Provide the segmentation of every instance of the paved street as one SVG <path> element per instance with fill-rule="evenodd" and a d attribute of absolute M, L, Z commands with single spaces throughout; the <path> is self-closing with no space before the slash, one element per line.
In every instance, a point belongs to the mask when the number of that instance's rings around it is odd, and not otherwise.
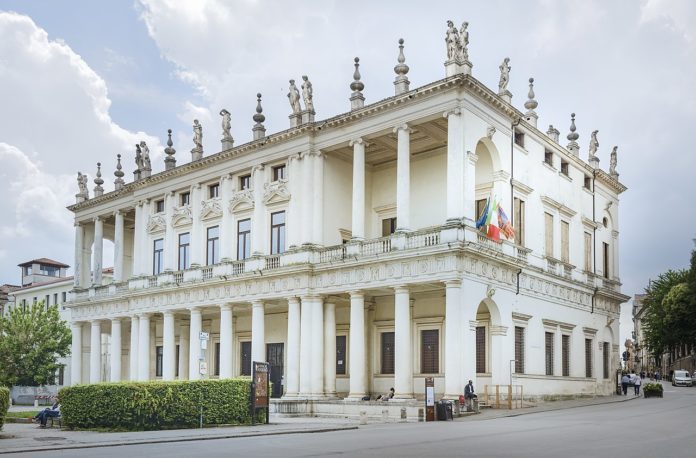
<path fill-rule="evenodd" d="M 674 388 L 665 383 L 665 399 L 635 399 L 631 401 L 525 414 L 509 417 L 499 417 L 484 415 L 462 419 L 454 422 L 367 425 L 358 429 L 314 434 L 294 434 L 244 438 L 201 440 L 172 443 L 147 444 L 51 451 L 51 456 L 81 456 L 120 457 L 124 455 L 156 457 L 178 457 L 199 455 L 214 456 L 270 456 L 281 457 L 346 455 L 353 456 L 545 456 L 669 457 L 693 456 L 696 449 L 696 437 L 693 424 L 696 411 L 696 388 Z"/>

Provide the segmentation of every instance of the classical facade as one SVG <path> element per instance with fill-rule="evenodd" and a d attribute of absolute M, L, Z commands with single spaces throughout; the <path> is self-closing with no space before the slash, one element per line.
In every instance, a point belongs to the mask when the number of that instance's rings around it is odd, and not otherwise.
<path fill-rule="evenodd" d="M 595 132 L 587 160 L 581 159 L 574 114 L 567 147 L 560 144 L 558 129 L 539 130 L 531 78 L 524 114 L 511 104 L 509 58 L 501 67 L 501 82 L 494 92 L 472 76 L 467 48 L 468 32 L 450 25 L 446 33 L 447 57 L 443 79 L 411 90 L 401 39 L 396 60 L 395 95 L 367 105 L 357 57 L 345 113 L 316 121 L 312 86 L 306 75 L 300 88 L 290 81 L 289 129 L 266 136 L 261 94 L 257 95 L 252 142 L 234 146 L 227 109 L 222 111 L 221 152 L 203 153 L 201 123 L 195 121 L 191 162 L 178 165 L 170 134 L 163 172 L 152 173 L 147 145 L 137 145 L 135 180 L 125 183 L 119 157 L 114 192 L 104 192 L 100 168 L 93 197 L 88 194 L 86 176 L 80 175 L 75 215 L 75 280 L 72 301 L 72 382 L 195 379 L 249 375 L 251 361 L 270 361 L 275 396 L 288 400 L 359 399 L 395 388 L 396 399 L 422 398 L 424 377 L 434 377 L 437 396 L 457 397 L 471 378 L 481 392 L 485 385 L 521 385 L 528 396 L 611 394 L 619 358 L 619 305 L 628 299 L 620 291 L 618 256 L 619 194 L 626 189 L 618 180 L 615 148 L 609 173 L 599 168 Z M 493 196 L 508 213 L 516 235 L 510 240 L 494 241 L 475 228 L 488 196 Z M 114 281 L 106 285 L 86 273 L 101 270 L 105 238 L 114 242 Z M 110 355 L 97 352 L 104 334 L 110 335 Z M 108 357 L 108 377 L 97 370 Z"/>

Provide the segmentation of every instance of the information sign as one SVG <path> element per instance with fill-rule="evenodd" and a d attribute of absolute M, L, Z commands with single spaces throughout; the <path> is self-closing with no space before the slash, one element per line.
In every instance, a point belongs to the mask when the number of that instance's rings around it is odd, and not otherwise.
<path fill-rule="evenodd" d="M 435 421 L 435 406 L 434 383 L 434 377 L 425 377 L 425 417 L 426 421 Z"/>
<path fill-rule="evenodd" d="M 257 409 L 262 408 L 266 410 L 266 424 L 269 420 L 269 363 L 265 362 L 260 362 L 254 361 L 252 364 L 253 373 L 252 374 L 251 397 L 251 404 L 252 424 L 255 424 L 256 414 Z"/>

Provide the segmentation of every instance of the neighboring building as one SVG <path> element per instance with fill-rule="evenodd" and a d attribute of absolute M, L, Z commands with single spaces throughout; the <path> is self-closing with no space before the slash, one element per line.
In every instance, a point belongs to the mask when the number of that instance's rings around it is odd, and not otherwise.
<path fill-rule="evenodd" d="M 8 284 L 2 284 L 4 285 L 0 285 L 0 316 L 3 316 L 6 310 L 7 310 L 11 307 L 12 303 L 9 296 L 12 292 L 21 287 Z"/>
<path fill-rule="evenodd" d="M 619 195 L 627 189 L 618 181 L 615 153 L 609 173 L 601 170 L 591 148 L 589 162 L 581 160 L 573 116 L 567 149 L 559 144 L 557 129 L 539 130 L 531 86 L 525 114 L 513 107 L 504 83 L 497 94 L 475 79 L 459 43 L 445 65 L 447 77 L 410 91 L 403 58 L 396 67 L 395 95 L 365 106 L 357 59 L 349 111 L 315 122 L 311 96 L 305 98 L 311 109 L 292 112 L 289 130 L 266 136 L 260 98 L 256 109 L 253 141 L 236 147 L 224 126 L 221 152 L 206 156 L 198 145 L 192 151 L 192 162 L 174 167 L 175 153 L 170 140 L 166 150 L 165 171 L 150 176 L 148 148 L 141 142 L 135 182 L 124 183 L 119 164 L 113 192 L 103 193 L 101 175 L 96 176 L 96 196 L 89 198 L 84 177 L 75 205 L 76 271 L 72 303 L 73 383 L 109 380 L 188 379 L 249 375 L 252 361 L 269 360 L 275 394 L 299 406 L 307 399 L 346 398 L 356 400 L 395 388 L 397 399 L 423 398 L 425 377 L 434 377 L 436 396 L 457 397 L 471 378 L 481 393 L 486 385 L 523 385 L 525 396 L 611 394 L 615 387 L 615 372 L 620 366 L 619 305 L 629 299 L 619 291 Z M 508 213 L 517 234 L 512 241 L 495 242 L 477 230 L 474 224 L 492 194 Z M 98 271 L 103 262 L 103 239 L 114 241 L 114 282 L 107 285 L 89 277 L 90 268 Z M 102 334 L 111 334 L 108 378 L 102 374 L 103 355 L 90 351 L 103 343 Z M 202 331 L 210 337 L 205 350 L 201 350 Z"/>
<path fill-rule="evenodd" d="M 22 269 L 22 286 L 28 286 L 34 284 L 50 282 L 56 279 L 66 277 L 67 269 L 71 266 L 46 258 L 40 258 L 17 265 Z"/>
<path fill-rule="evenodd" d="M 644 316 L 645 312 L 643 305 L 645 294 L 634 294 L 632 311 L 634 326 L 633 334 L 635 355 L 636 371 L 654 372 L 657 369 L 654 358 L 651 354 L 646 344 L 642 320 Z"/>

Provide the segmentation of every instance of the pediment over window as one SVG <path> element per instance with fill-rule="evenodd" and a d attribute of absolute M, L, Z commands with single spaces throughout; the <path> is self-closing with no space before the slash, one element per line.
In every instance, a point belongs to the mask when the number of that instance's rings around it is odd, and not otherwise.
<path fill-rule="evenodd" d="M 254 209 L 254 202 L 253 193 L 251 189 L 243 189 L 245 190 L 238 191 L 233 194 L 232 198 L 229 202 L 229 211 L 232 213 L 248 210 Z"/>
<path fill-rule="evenodd" d="M 151 215 L 148 222 L 146 229 L 148 233 L 154 233 L 164 231 L 166 226 L 166 222 L 164 216 L 160 214 Z"/>
<path fill-rule="evenodd" d="M 220 198 L 212 198 L 207 200 L 202 201 L 202 205 L 201 209 L 200 216 L 202 220 L 206 220 L 216 218 L 222 216 L 222 206 Z"/>
<path fill-rule="evenodd" d="M 173 209 L 172 222 L 171 221 L 172 227 L 179 227 L 191 224 L 192 222 L 192 215 L 191 208 L 188 204 L 180 207 L 176 207 Z"/>
<path fill-rule="evenodd" d="M 285 202 L 289 201 L 290 195 L 287 184 L 287 180 L 283 179 L 273 182 L 264 184 L 264 195 L 263 200 L 266 205 Z"/>

